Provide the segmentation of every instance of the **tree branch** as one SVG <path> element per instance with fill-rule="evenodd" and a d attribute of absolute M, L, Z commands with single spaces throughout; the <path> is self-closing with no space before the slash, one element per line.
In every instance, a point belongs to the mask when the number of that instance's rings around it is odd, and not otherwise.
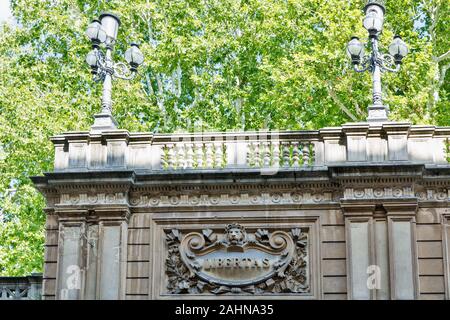
<path fill-rule="evenodd" d="M 449 63 L 445 65 L 444 65 L 441 70 L 439 79 L 438 84 L 438 88 L 439 88 L 443 85 L 445 78 L 447 70 L 450 68 L 450 63 Z"/>
<path fill-rule="evenodd" d="M 344 113 L 348 116 L 354 121 L 357 121 L 357 117 L 353 115 L 351 111 L 346 107 L 337 95 L 336 93 L 329 82 L 327 82 L 327 84 L 326 88 L 328 92 L 328 93 L 333 100 Z"/>
<path fill-rule="evenodd" d="M 443 54 L 438 57 L 433 57 L 433 60 L 438 63 L 450 57 L 450 50 L 448 51 L 447 52 Z"/>

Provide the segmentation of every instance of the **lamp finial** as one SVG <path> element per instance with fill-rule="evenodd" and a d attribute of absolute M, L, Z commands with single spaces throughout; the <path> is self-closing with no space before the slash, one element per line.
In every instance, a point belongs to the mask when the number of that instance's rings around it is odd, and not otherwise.
<path fill-rule="evenodd" d="M 369 6 L 376 5 L 380 7 L 383 11 L 383 15 L 385 12 L 385 1 L 383 0 L 368 0 L 364 8 L 364 10 L 365 14 Z"/>

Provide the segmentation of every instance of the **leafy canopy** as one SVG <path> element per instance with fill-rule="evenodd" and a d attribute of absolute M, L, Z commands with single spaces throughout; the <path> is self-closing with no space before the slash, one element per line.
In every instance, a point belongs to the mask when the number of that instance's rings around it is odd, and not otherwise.
<path fill-rule="evenodd" d="M 94 83 L 84 59 L 91 47 L 84 33 L 89 21 L 104 11 L 113 11 L 121 17 L 122 22 L 114 58 L 119 62 L 130 41 L 140 42 L 146 61 L 138 81 L 116 81 L 113 89 L 114 115 L 121 127 L 133 131 L 171 132 L 176 130 L 279 129 L 310 129 L 339 124 L 353 120 L 364 121 L 371 98 L 370 74 L 353 73 L 345 51 L 346 44 L 352 35 L 368 38 L 361 24 L 363 1 L 331 0 L 114 0 L 107 1 L 54 0 L 10 0 L 16 24 L 6 24 L 0 27 L 0 205 L 2 209 L 0 231 L 0 274 L 21 275 L 41 269 L 43 258 L 44 199 L 32 187 L 28 177 L 52 170 L 53 149 L 48 137 L 68 130 L 87 130 L 92 123 L 92 116 L 100 110 L 101 85 Z M 450 126 L 448 93 L 449 41 L 449 2 L 444 0 L 398 0 L 387 2 L 385 29 L 381 39 L 382 48 L 387 48 L 395 33 L 401 35 L 411 48 L 400 73 L 383 75 L 384 100 L 391 107 L 391 119 Z M 17 193 L 6 192 L 12 183 Z"/>

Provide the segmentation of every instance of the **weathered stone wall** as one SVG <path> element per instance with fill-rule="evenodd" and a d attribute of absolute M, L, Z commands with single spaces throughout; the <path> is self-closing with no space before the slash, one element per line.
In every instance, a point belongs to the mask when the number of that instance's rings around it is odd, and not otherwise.
<path fill-rule="evenodd" d="M 224 133 L 160 136 L 145 134 L 131 134 L 122 130 L 100 133 L 70 133 L 53 138 L 56 147 L 55 171 L 32 179 L 47 199 L 47 229 L 43 295 L 44 299 L 132 299 L 229 298 L 350 299 L 449 299 L 450 167 L 446 161 L 444 142 L 450 135 L 450 128 L 417 126 L 401 123 L 389 123 L 384 125 L 353 124 L 307 132 Z M 225 229 L 234 224 L 245 236 L 241 242 L 234 242 Z M 171 268 L 182 274 L 178 278 Z"/>

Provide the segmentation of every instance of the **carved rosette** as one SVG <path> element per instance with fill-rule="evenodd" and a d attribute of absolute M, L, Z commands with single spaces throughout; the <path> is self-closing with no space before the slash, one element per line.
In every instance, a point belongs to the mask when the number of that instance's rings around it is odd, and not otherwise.
<path fill-rule="evenodd" d="M 316 190 L 308 190 L 301 192 L 286 192 L 282 193 L 275 191 L 248 193 L 238 193 L 206 194 L 201 193 L 195 194 L 176 194 L 170 195 L 157 193 L 151 194 L 134 194 L 130 196 L 130 205 L 140 207 L 155 207 L 198 206 L 217 206 L 266 205 L 306 204 L 327 203 L 336 201 L 342 196 L 334 190 L 327 190 L 320 192 Z"/>
<path fill-rule="evenodd" d="M 310 287 L 308 273 L 308 231 L 297 228 L 285 231 L 281 230 L 270 231 L 266 229 L 258 229 L 253 233 L 247 233 L 242 225 L 234 223 L 226 226 L 224 232 L 219 235 L 210 229 L 205 229 L 198 232 L 190 232 L 184 235 L 177 229 L 166 230 L 166 242 L 168 246 L 168 255 L 166 260 L 167 292 L 171 294 L 202 294 L 206 293 L 219 294 L 269 294 L 292 293 L 302 294 L 310 292 Z"/>

